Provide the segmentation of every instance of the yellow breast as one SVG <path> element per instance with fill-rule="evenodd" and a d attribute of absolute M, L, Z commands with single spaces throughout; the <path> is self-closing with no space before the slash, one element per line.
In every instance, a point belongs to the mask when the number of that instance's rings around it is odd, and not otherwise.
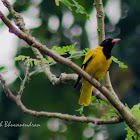
<path fill-rule="evenodd" d="M 95 79 L 100 80 L 103 78 L 107 71 L 109 69 L 112 62 L 112 58 L 109 58 L 107 61 L 106 58 L 102 50 L 104 48 L 102 47 L 98 47 L 98 48 L 88 53 L 93 53 L 93 58 L 90 60 L 85 69 L 85 71 L 94 77 Z"/>

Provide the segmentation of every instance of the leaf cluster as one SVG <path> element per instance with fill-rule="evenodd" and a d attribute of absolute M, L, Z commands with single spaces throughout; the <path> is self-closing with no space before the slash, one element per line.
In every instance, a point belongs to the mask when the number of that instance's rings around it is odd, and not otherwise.
<path fill-rule="evenodd" d="M 31 66 L 29 67 L 33 67 L 34 64 L 35 66 L 40 64 L 40 61 L 36 59 L 30 58 L 30 56 L 18 55 L 20 56 L 15 57 L 14 60 L 17 61 L 25 61 L 24 64 L 25 65 L 29 64 Z"/>
<path fill-rule="evenodd" d="M 80 115 L 84 116 L 83 111 L 84 113 L 84 107 L 86 106 L 82 105 L 79 109 L 75 110 L 75 111 L 79 112 Z"/>
<path fill-rule="evenodd" d="M 85 50 L 77 51 L 75 48 L 75 47 L 77 43 L 72 44 L 74 45 L 70 45 L 59 47 L 54 46 L 52 47 L 52 51 L 53 51 L 58 54 L 66 58 L 67 59 L 71 60 L 73 58 L 77 58 L 83 56 L 84 56 L 91 50 L 88 48 L 83 49 Z M 28 62 L 32 68 L 33 65 L 36 65 L 34 66 L 38 65 L 38 67 L 41 62 L 40 61 L 36 59 L 30 58 L 30 56 L 19 55 L 18 57 L 15 57 L 15 61 L 25 61 L 24 64 L 25 66 Z M 126 65 L 124 65 L 124 63 L 120 61 L 118 61 L 118 59 L 113 56 L 112 55 L 112 60 L 119 65 L 120 68 L 128 68 L 128 66 Z M 52 65 L 56 64 L 56 63 L 52 58 L 48 57 L 46 60 L 44 57 L 44 62 L 49 65 L 51 66 Z"/>
<path fill-rule="evenodd" d="M 77 43 L 76 43 L 72 45 L 70 45 L 59 47 L 53 46 L 52 50 L 56 53 L 62 56 L 66 55 L 67 54 L 71 55 L 70 56 L 66 58 L 70 58 L 69 59 L 77 57 L 77 56 L 80 57 L 84 55 L 86 55 L 87 52 L 90 51 L 89 48 L 85 48 L 85 49 L 81 51 L 77 51 L 75 48 L 75 47 Z"/>
<path fill-rule="evenodd" d="M 124 64 L 124 63 L 120 61 L 116 58 L 113 56 L 111 57 L 114 62 L 118 64 L 120 68 L 128 68 L 128 66 Z"/>
<path fill-rule="evenodd" d="M 61 55 L 64 55 L 68 53 L 71 55 L 77 54 L 77 51 L 75 49 L 75 45 L 78 43 L 74 43 L 76 44 L 70 45 L 59 47 L 53 46 L 52 50 L 56 52 Z"/>
<path fill-rule="evenodd" d="M 78 51 L 75 49 L 75 47 L 77 43 L 72 44 L 74 45 L 70 45 L 59 47 L 54 46 L 52 47 L 52 51 L 54 51 L 54 53 L 58 53 L 57 54 L 62 56 L 66 58 L 67 59 L 72 60 L 70 59 L 75 58 L 79 57 L 84 56 L 86 55 L 89 50 L 90 52 L 89 48 L 85 48 L 84 50 Z M 29 62 L 29 64 L 32 68 L 34 66 L 32 65 L 39 66 L 41 62 L 39 61 L 41 60 L 34 59 L 29 56 L 20 55 L 14 58 L 15 61 L 25 61 L 24 64 L 25 65 L 27 65 Z M 56 62 L 50 57 L 46 58 L 48 59 L 44 58 L 44 62 L 48 65 L 50 66 L 56 64 Z"/>
<path fill-rule="evenodd" d="M 96 107 L 104 108 L 103 107 L 105 106 L 110 108 L 110 112 L 105 114 L 105 115 L 101 117 L 101 119 L 110 118 L 118 116 L 115 112 L 111 105 L 108 104 L 102 100 L 98 99 L 94 96 L 92 96 L 91 99 L 90 105 Z M 77 111 L 81 114 L 79 115 L 85 115 L 83 113 L 84 109 L 84 105 L 82 106 L 78 109 L 75 111 Z"/>
<path fill-rule="evenodd" d="M 91 50 L 88 48 L 83 49 L 85 50 L 77 51 L 76 52 L 75 47 L 77 43 L 76 43 L 72 45 L 70 45 L 59 47 L 53 46 L 52 50 L 59 54 L 60 55 L 64 56 L 68 54 L 70 55 L 67 57 L 66 58 L 70 60 L 72 59 L 70 58 L 75 58 L 83 56 L 84 56 Z M 119 61 L 116 57 L 112 56 L 112 60 L 119 65 L 120 68 L 128 68 L 128 66 L 123 63 L 124 62 Z"/>
<path fill-rule="evenodd" d="M 110 112 L 105 114 L 105 115 L 101 117 L 101 119 L 110 118 L 118 116 L 115 112 L 112 106 L 106 103 L 105 101 L 98 99 L 94 96 L 93 95 L 91 101 L 90 105 L 95 106 L 100 106 L 98 107 L 103 108 L 105 105 L 105 107 L 109 107 L 110 108 Z"/>
<path fill-rule="evenodd" d="M 134 131 L 133 132 L 131 128 L 130 130 L 130 127 L 126 124 L 125 123 L 126 128 L 124 129 L 128 132 L 127 133 L 125 140 L 140 140 L 140 139 Z"/>
<path fill-rule="evenodd" d="M 137 124 L 139 127 L 140 129 L 140 103 L 138 104 L 133 106 L 131 110 L 130 111 L 135 117 Z M 124 125 L 126 126 L 125 129 L 127 132 L 126 139 L 124 140 L 140 140 L 140 139 L 134 131 L 133 132 L 131 128 L 130 130 L 130 127 L 126 124 Z"/>
<path fill-rule="evenodd" d="M 72 2 L 71 4 L 69 0 L 58 0 L 67 6 L 72 12 L 74 6 L 76 9 L 75 11 L 76 13 L 85 14 L 88 20 L 90 20 L 90 16 L 86 11 L 84 7 L 79 4 L 76 0 L 72 0 L 73 4 Z"/>

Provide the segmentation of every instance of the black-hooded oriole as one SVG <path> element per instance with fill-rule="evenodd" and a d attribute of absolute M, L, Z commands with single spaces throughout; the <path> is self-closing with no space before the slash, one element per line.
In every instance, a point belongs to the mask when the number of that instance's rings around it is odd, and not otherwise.
<path fill-rule="evenodd" d="M 112 62 L 111 53 L 111 51 L 116 42 L 120 41 L 120 39 L 115 39 L 107 38 L 95 49 L 88 52 L 87 55 L 86 55 L 81 68 L 84 70 L 94 78 L 97 80 L 101 80 L 109 69 Z M 82 79 L 82 87 L 80 97 L 78 102 L 81 106 L 82 105 L 88 106 L 90 104 L 92 92 L 93 87 L 89 82 L 84 79 Z M 79 75 L 76 83 L 74 87 L 75 88 L 76 88 L 81 78 Z"/>

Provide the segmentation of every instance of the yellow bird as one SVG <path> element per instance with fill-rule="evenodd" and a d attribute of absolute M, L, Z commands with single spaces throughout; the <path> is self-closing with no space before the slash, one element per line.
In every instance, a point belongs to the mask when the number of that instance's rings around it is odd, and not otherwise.
<path fill-rule="evenodd" d="M 84 70 L 94 78 L 97 80 L 101 80 L 105 75 L 106 73 L 109 69 L 112 62 L 111 53 L 111 51 L 113 47 L 116 42 L 120 41 L 120 39 L 114 39 L 108 38 L 104 40 L 96 49 L 89 51 L 87 55 L 86 55 L 81 68 Z M 82 87 L 80 97 L 78 103 L 81 105 L 89 106 L 91 99 L 93 86 L 87 81 L 84 79 L 82 79 Z M 76 88 L 81 78 L 79 75 L 76 83 L 74 87 L 75 88 Z"/>

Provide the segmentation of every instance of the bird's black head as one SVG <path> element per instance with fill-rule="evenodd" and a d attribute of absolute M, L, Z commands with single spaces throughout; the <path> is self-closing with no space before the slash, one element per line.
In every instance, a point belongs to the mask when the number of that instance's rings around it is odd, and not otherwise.
<path fill-rule="evenodd" d="M 120 41 L 120 39 L 114 39 L 108 38 L 104 40 L 100 45 L 100 46 L 105 47 L 109 49 L 112 49 L 116 42 Z"/>
<path fill-rule="evenodd" d="M 111 56 L 111 51 L 115 44 L 116 43 L 121 40 L 119 39 L 114 39 L 108 38 L 106 39 L 99 45 L 103 47 L 103 51 L 106 57 L 106 59 L 109 59 Z"/>

